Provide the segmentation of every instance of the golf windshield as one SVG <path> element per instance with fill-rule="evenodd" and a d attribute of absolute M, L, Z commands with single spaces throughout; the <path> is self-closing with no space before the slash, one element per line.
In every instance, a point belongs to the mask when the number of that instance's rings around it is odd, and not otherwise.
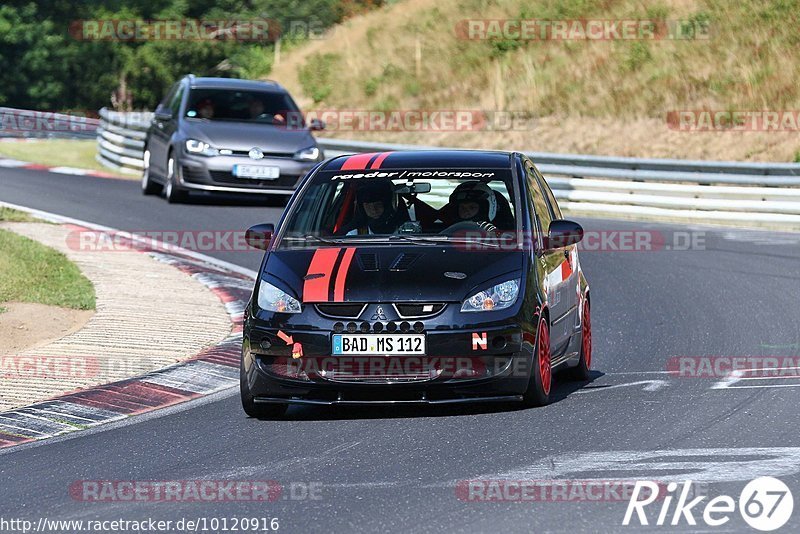
<path fill-rule="evenodd" d="M 248 122 L 285 126 L 290 117 L 294 118 L 298 114 L 298 109 L 293 101 L 287 94 L 265 91 L 250 91 L 210 88 L 193 89 L 190 94 L 185 117 L 196 119 Z"/>

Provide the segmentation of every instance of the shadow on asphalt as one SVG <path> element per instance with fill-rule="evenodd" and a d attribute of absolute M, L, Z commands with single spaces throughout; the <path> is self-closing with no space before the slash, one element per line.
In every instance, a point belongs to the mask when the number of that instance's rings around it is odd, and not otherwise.
<path fill-rule="evenodd" d="M 517 403 L 498 403 L 451 405 L 406 405 L 394 406 L 390 405 L 362 406 L 292 406 L 287 413 L 281 420 L 298 421 L 312 421 L 411 418 L 430 417 L 452 417 L 542 409 L 547 408 L 527 408 Z M 588 381 L 569 381 L 563 377 L 561 373 L 557 374 L 554 388 L 551 393 L 551 405 L 561 402 L 575 392 L 585 387 L 604 375 L 604 373 L 592 370 Z M 376 406 L 381 409 L 376 410 Z"/>
<path fill-rule="evenodd" d="M 256 195 L 252 194 L 248 195 L 231 193 L 232 194 L 212 194 L 192 193 L 180 203 L 184 205 L 200 205 L 226 207 L 271 207 L 284 208 L 290 197 L 289 195 Z"/>

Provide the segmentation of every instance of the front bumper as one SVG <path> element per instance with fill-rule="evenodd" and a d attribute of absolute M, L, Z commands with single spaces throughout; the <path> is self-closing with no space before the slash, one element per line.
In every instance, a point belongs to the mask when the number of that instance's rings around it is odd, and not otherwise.
<path fill-rule="evenodd" d="M 331 356 L 332 330 L 281 330 L 282 334 L 292 336 L 292 346 L 279 338 L 277 329 L 249 324 L 245 328 L 242 352 L 242 364 L 250 392 L 256 403 L 281 403 L 318 405 L 365 404 L 444 404 L 476 402 L 518 402 L 528 385 L 533 357 L 532 339 L 524 335 L 521 326 L 511 323 L 488 326 L 481 329 L 480 334 L 485 334 L 486 348 L 473 344 L 472 337 L 475 330 L 432 330 L 423 332 L 426 336 L 427 356 Z M 426 361 L 424 368 L 431 370 L 430 374 L 421 373 L 413 378 L 406 374 L 393 375 L 382 370 L 393 368 L 391 363 L 379 367 L 379 373 L 367 372 L 355 378 L 350 374 L 339 375 L 328 372 L 332 367 L 338 372 L 340 364 L 351 369 L 359 365 L 352 362 L 361 358 L 369 360 L 394 359 L 408 362 L 415 358 Z M 302 358 L 292 358 L 292 352 L 298 343 L 302 346 Z M 293 372 L 275 372 L 284 365 Z M 375 369 L 362 361 L 360 369 Z"/>
<path fill-rule="evenodd" d="M 300 162 L 290 158 L 266 158 L 256 161 L 240 156 L 220 156 L 208 157 L 183 153 L 177 173 L 178 180 L 182 188 L 193 190 L 215 192 L 276 194 L 291 195 L 300 180 L 318 162 Z M 233 166 L 237 164 L 253 164 L 278 167 L 280 171 L 280 177 L 270 180 L 257 180 L 235 177 L 232 173 Z"/>

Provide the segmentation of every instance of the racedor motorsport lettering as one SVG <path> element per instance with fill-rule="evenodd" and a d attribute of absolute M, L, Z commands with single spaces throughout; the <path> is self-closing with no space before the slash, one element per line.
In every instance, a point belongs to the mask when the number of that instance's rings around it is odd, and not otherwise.
<path fill-rule="evenodd" d="M 395 172 L 369 172 L 338 174 L 332 176 L 331 180 L 343 180 L 373 178 L 407 179 L 422 178 L 463 178 L 490 179 L 495 176 L 495 172 L 466 171 L 428 170 L 404 170 Z"/>

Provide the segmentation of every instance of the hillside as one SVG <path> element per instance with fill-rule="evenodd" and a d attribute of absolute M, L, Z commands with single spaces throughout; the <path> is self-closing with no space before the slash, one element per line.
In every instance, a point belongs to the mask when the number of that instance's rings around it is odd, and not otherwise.
<path fill-rule="evenodd" d="M 796 31 L 800 8 L 798 0 L 737 0 L 675 0 L 667 3 L 626 0 L 588 1 L 524 0 L 403 0 L 345 21 L 323 38 L 286 52 L 269 75 L 291 89 L 305 110 L 479 110 L 490 116 L 499 109 L 525 115 L 520 127 L 470 131 L 355 131 L 351 128 L 333 127 L 324 135 L 395 142 L 662 157 L 790 161 L 800 158 L 800 130 L 794 123 L 781 120 L 782 128 L 757 131 L 681 131 L 668 122 L 671 113 L 684 110 L 736 111 L 771 110 L 796 118 L 800 105 L 800 34 Z M 585 40 L 569 39 L 523 40 L 511 38 L 466 39 L 463 32 L 467 19 L 683 21 L 684 27 L 701 28 L 692 38 Z"/>

